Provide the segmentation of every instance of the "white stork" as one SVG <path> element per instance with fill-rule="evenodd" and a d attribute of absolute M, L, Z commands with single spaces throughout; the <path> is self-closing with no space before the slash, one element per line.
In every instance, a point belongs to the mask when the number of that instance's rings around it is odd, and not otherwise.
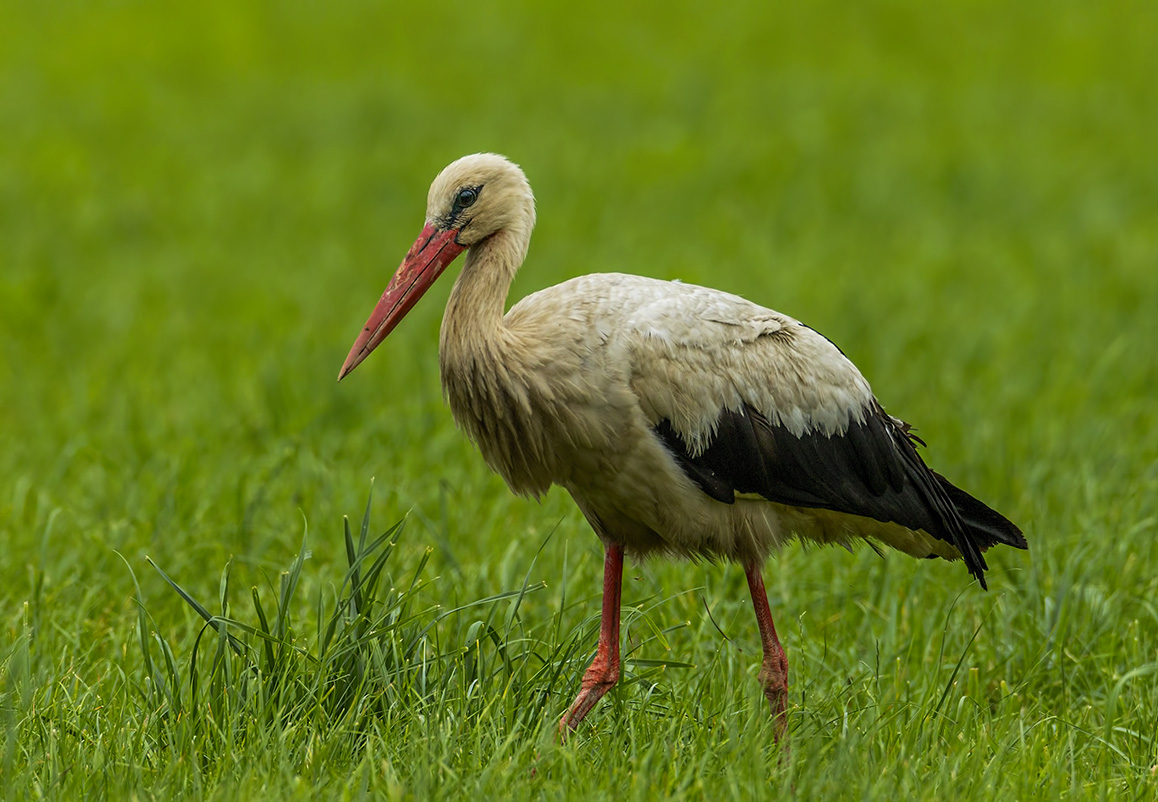
<path fill-rule="evenodd" d="M 460 252 L 469 252 L 445 310 L 439 348 L 443 389 L 456 422 L 476 443 L 488 465 L 519 495 L 539 497 L 554 483 L 566 488 L 606 547 L 599 645 L 575 701 L 558 726 L 564 739 L 620 677 L 619 632 L 622 567 L 625 554 L 723 558 L 743 565 L 764 649 L 760 681 L 773 712 L 777 739 L 786 731 L 787 660 L 774 628 L 762 577 L 764 559 L 792 538 L 848 546 L 862 539 L 916 556 L 960 560 L 985 588 L 983 551 L 998 543 L 1026 549 L 1026 541 L 1012 522 L 927 468 L 907 424 L 885 413 L 856 367 L 826 338 L 798 321 L 734 295 L 693 285 L 622 274 L 585 275 L 528 296 L 503 315 L 510 285 L 527 252 L 536 213 L 532 190 L 519 167 L 497 154 L 477 154 L 458 159 L 438 174 L 429 191 L 425 226 L 402 262 L 350 351 L 338 377 L 344 378 L 379 345 Z"/>

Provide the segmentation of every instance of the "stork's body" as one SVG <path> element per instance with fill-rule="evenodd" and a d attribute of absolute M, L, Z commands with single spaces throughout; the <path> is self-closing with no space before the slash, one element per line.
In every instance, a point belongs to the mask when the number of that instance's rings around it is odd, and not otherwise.
<path fill-rule="evenodd" d="M 782 732 L 787 689 L 787 663 L 774 630 L 759 570 L 767 556 L 791 538 L 847 545 L 864 538 L 921 557 L 961 558 L 984 585 L 981 550 L 997 543 L 1026 547 L 1015 525 L 928 469 L 917 454 L 906 425 L 884 413 L 861 374 L 830 341 L 797 321 L 733 295 L 696 286 L 620 274 L 587 275 L 530 295 L 503 315 L 509 285 L 525 256 L 534 220 L 533 196 L 520 169 L 500 157 L 481 153 L 452 163 L 435 181 L 430 191 L 427 224 L 355 344 L 340 375 L 348 373 L 378 344 L 459 251 L 470 249 L 444 316 L 439 349 L 443 387 L 456 422 L 476 442 L 488 464 L 520 495 L 539 496 L 555 483 L 568 490 L 607 548 L 600 649 L 560 730 L 572 729 L 618 679 L 619 600 L 623 555 L 718 556 L 744 565 L 764 646 L 762 682 Z"/>

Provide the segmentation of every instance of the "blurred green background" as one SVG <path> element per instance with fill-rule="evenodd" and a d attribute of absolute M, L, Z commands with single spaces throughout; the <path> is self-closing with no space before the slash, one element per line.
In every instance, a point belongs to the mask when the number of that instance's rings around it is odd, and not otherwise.
<path fill-rule="evenodd" d="M 0 603 L 10 644 L 32 614 L 41 622 L 40 665 L 48 682 L 71 671 L 93 685 L 134 665 L 124 652 L 137 614 L 122 554 L 136 572 L 157 625 L 178 643 L 196 634 L 191 615 L 144 564 L 147 554 L 206 597 L 216 593 L 219 568 L 233 555 L 244 587 L 289 562 L 309 521 L 313 593 L 330 582 L 324 566 L 343 560 L 339 517 L 359 512 L 375 476 L 375 517 L 382 527 L 410 512 L 404 549 L 434 547 L 433 582 L 449 601 L 518 587 L 541 543 L 554 532 L 532 574 L 552 586 L 523 605 L 531 619 L 550 620 L 568 582 L 572 626 L 596 614 L 600 547 L 566 497 L 555 490 L 540 506 L 512 498 L 453 426 L 438 389 L 435 341 L 450 280 L 435 288 L 369 363 L 339 386 L 334 380 L 351 341 L 422 223 L 427 184 L 444 164 L 470 151 L 501 151 L 523 166 L 537 194 L 540 223 L 513 298 L 584 272 L 624 271 L 718 286 L 794 316 L 825 332 L 861 367 L 889 411 L 917 424 L 931 464 L 1023 525 L 1033 551 L 992 554 L 994 598 L 970 586 L 961 566 L 791 548 L 765 572 L 792 653 L 809 640 L 791 621 L 807 611 L 820 639 L 843 642 L 837 674 L 854 671 L 892 627 L 877 596 L 946 614 L 957 594 L 980 611 L 999 604 L 990 627 L 1035 665 L 1065 606 L 1099 598 L 1080 614 L 1108 623 L 1097 646 L 1107 684 L 1131 670 L 1113 633 L 1134 626 L 1137 659 L 1156 661 L 1155 565 L 1158 393 L 1158 6 L 1152 3 L 828 2 L 803 5 L 668 3 L 645 10 L 620 3 L 561 6 L 512 0 L 500 3 L 0 3 L 0 479 Z M 696 620 L 692 636 L 673 643 L 673 656 L 721 648 L 703 606 L 727 603 L 731 635 L 756 643 L 735 568 L 653 564 L 632 567 L 625 600 L 698 589 L 657 618 Z M 1139 700 L 1139 723 L 1154 750 L 1154 708 Z"/>

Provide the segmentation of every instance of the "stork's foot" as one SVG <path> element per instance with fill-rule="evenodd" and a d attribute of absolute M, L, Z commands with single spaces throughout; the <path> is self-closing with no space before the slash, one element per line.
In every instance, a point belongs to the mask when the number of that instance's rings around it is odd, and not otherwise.
<path fill-rule="evenodd" d="M 759 564 L 748 564 L 745 569 L 762 642 L 763 660 L 758 679 L 770 704 L 774 720 L 774 738 L 787 750 L 786 712 L 788 689 L 788 664 L 785 652 L 776 635 Z"/>
<path fill-rule="evenodd" d="M 624 552 L 620 545 L 608 544 L 605 551 L 604 583 L 599 642 L 594 660 L 586 672 L 581 685 L 581 690 L 567 714 L 562 719 L 559 725 L 558 738 L 560 742 L 565 742 L 568 736 L 606 693 L 618 682 L 620 675 L 619 634 L 622 575 Z"/>
<path fill-rule="evenodd" d="M 758 679 L 771 708 L 774 721 L 774 737 L 778 743 L 787 744 L 786 730 L 787 722 L 786 712 L 788 693 L 788 665 L 786 656 L 782 648 L 778 648 L 770 655 L 766 655 Z"/>
<path fill-rule="evenodd" d="M 609 655 L 600 653 L 585 674 L 580 691 L 569 711 L 561 720 L 559 726 L 559 741 L 563 742 L 600 700 L 619 681 L 620 671 L 618 659 L 612 662 Z"/>

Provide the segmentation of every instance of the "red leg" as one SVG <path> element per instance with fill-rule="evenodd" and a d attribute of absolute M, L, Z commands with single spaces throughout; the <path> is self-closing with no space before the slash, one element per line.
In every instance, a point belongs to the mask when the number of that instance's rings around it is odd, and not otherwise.
<path fill-rule="evenodd" d="M 562 719 L 559 726 L 559 738 L 564 741 L 570 732 L 575 729 L 606 692 L 618 682 L 620 674 L 619 639 L 622 575 L 624 553 L 622 546 L 610 544 L 606 547 L 600 635 L 596 655 L 582 681 L 581 690 L 567 714 Z"/>
<path fill-rule="evenodd" d="M 778 742 L 785 741 L 788 679 L 788 662 L 775 630 L 762 577 L 760 565 L 755 563 L 744 567 L 758 624 L 763 650 L 763 663 L 758 678 L 771 707 L 775 722 L 775 737 Z"/>

